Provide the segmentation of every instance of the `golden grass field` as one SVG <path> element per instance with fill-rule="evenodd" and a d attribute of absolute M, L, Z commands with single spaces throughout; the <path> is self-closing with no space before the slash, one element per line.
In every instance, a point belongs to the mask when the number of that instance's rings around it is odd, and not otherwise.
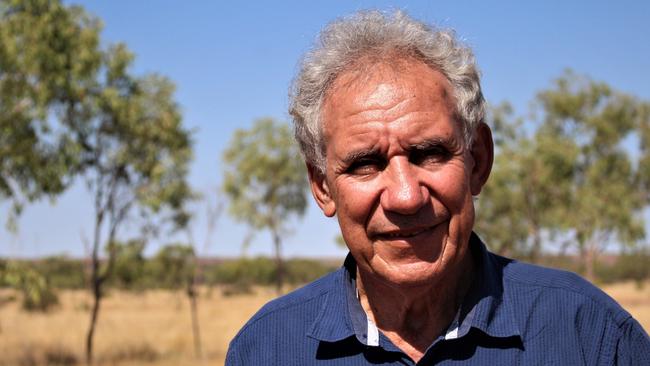
<path fill-rule="evenodd" d="M 151 291 L 136 293 L 112 291 L 103 302 L 95 340 L 96 359 L 100 365 L 134 366 L 139 365 L 163 366 L 204 365 L 219 365 L 223 363 L 229 341 L 243 324 L 257 309 L 274 296 L 274 291 L 261 287 L 252 294 L 224 297 L 219 289 L 202 289 L 199 305 L 199 315 L 204 356 L 202 360 L 194 357 L 190 316 L 188 299 L 181 292 Z M 0 293 L 5 301 L 0 307 L 0 366 L 35 366 L 58 360 L 58 364 L 83 364 L 83 347 L 89 316 L 90 295 L 83 291 L 65 291 L 60 293 L 60 306 L 49 313 L 28 313 L 21 309 L 18 300 L 6 301 L 14 296 L 10 291 Z M 605 291 L 620 302 L 646 329 L 650 330 L 650 282 L 640 291 L 632 282 L 603 287 Z"/>

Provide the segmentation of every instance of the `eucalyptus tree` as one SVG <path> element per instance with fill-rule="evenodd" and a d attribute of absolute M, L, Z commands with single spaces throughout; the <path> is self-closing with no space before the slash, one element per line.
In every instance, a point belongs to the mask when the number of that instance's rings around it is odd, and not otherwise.
<path fill-rule="evenodd" d="M 175 243 L 166 245 L 160 249 L 151 262 L 154 269 L 155 276 L 163 287 L 174 290 L 184 289 L 189 300 L 193 339 L 195 354 L 197 358 L 201 359 L 203 354 L 200 333 L 200 322 L 198 316 L 198 291 L 197 287 L 198 277 L 197 273 L 200 265 L 193 245 Z"/>
<path fill-rule="evenodd" d="M 306 170 L 288 125 L 267 118 L 257 120 L 250 130 L 237 130 L 224 154 L 225 167 L 223 188 L 230 200 L 229 212 L 234 218 L 247 224 L 255 230 L 269 230 L 272 236 L 276 268 L 276 287 L 279 294 L 282 290 L 284 271 L 281 251 L 283 235 L 288 234 L 287 221 L 291 216 L 301 217 L 304 213 L 307 205 L 307 193 L 308 187 Z"/>
<path fill-rule="evenodd" d="M 100 41 L 100 21 L 84 12 L 81 7 L 64 5 L 58 0 L 0 0 L 0 199 L 12 201 L 13 215 L 17 215 L 24 203 L 46 195 L 53 196 L 63 191 L 75 176 L 83 175 L 92 197 L 94 210 L 94 226 L 91 251 L 90 280 L 94 300 L 86 343 L 86 361 L 92 363 L 93 336 L 102 298 L 102 287 L 111 274 L 115 259 L 117 236 L 126 221 L 151 229 L 171 223 L 174 227 L 186 225 L 189 217 L 183 207 L 192 194 L 186 180 L 187 171 L 191 156 L 191 141 L 189 132 L 183 127 L 178 107 L 173 99 L 174 85 L 167 79 L 158 75 L 134 76 L 128 71 L 134 57 L 123 44 L 105 48 Z M 105 247 L 107 254 L 105 260 L 99 257 Z M 155 218 L 157 225 L 150 225 Z"/>
<path fill-rule="evenodd" d="M 634 156 L 640 151 L 634 144 L 635 139 L 647 143 L 642 126 L 648 120 L 647 103 L 629 95 L 617 91 L 605 83 L 594 81 L 586 77 L 567 72 L 555 81 L 553 88 L 539 93 L 537 99 L 542 111 L 542 123 L 538 132 L 538 139 L 548 141 L 548 150 L 553 149 L 558 141 L 569 145 L 575 153 L 571 158 L 571 168 L 565 178 L 569 180 L 571 191 L 557 213 L 559 223 L 573 239 L 583 261 L 586 277 L 594 279 L 594 263 L 598 254 L 609 244 L 616 242 L 624 245 L 637 243 L 646 236 L 642 211 L 647 205 L 647 196 L 643 189 L 639 189 L 639 178 L 646 175 L 644 161 L 636 162 Z"/>
<path fill-rule="evenodd" d="M 478 231 L 502 248 L 526 248 L 526 253 L 533 259 L 538 257 L 543 245 L 542 233 L 547 234 L 547 238 L 557 238 L 577 248 L 587 278 L 594 280 L 594 263 L 599 253 L 609 244 L 635 245 L 646 236 L 643 211 L 648 205 L 650 153 L 649 104 L 635 97 L 616 91 L 608 85 L 568 71 L 553 82 L 552 87 L 539 93 L 535 99 L 536 117 L 528 123 L 514 122 L 508 115 L 508 109 L 497 109 L 493 122 L 497 150 L 493 174 L 479 200 Z"/>
<path fill-rule="evenodd" d="M 543 246 L 543 234 L 553 234 L 560 232 L 561 208 L 570 196 L 572 165 L 576 157 L 576 151 L 571 142 L 565 138 L 552 139 L 535 130 L 535 126 L 524 124 L 524 118 L 515 117 L 511 105 L 504 103 L 492 109 L 490 124 L 493 129 L 495 145 L 495 162 L 490 178 L 478 199 L 477 230 L 496 251 L 502 254 L 526 258 L 534 262 L 538 260 Z"/>
<path fill-rule="evenodd" d="M 98 48 L 100 24 L 98 20 L 88 16 L 78 7 L 65 7 L 60 1 L 38 0 L 0 0 L 0 201 L 8 201 L 11 205 L 7 223 L 10 229 L 16 230 L 16 219 L 25 204 L 45 196 L 52 198 L 61 193 L 73 180 L 79 168 L 78 154 L 80 147 L 71 128 L 83 124 L 88 117 L 91 90 L 95 85 L 95 77 L 101 63 L 101 55 Z"/>
<path fill-rule="evenodd" d="M 100 249 L 115 241 L 119 231 L 126 221 L 147 223 L 155 217 L 162 218 L 157 225 L 171 224 L 175 227 L 183 227 L 189 218 L 183 206 L 193 196 L 186 179 L 189 164 L 192 154 L 190 133 L 182 125 L 182 120 L 177 105 L 173 99 L 174 86 L 168 79 L 157 75 L 134 77 L 127 71 L 134 58 L 124 45 L 118 45 L 108 49 L 103 55 L 103 72 L 97 92 L 94 116 L 78 132 L 83 148 L 81 153 L 87 185 L 93 197 L 94 217 L 91 262 L 91 283 L 94 300 L 86 343 L 88 364 L 92 362 L 92 349 L 95 326 L 100 307 L 103 284 L 112 273 L 116 252 L 109 247 L 106 261 L 100 261 Z"/>

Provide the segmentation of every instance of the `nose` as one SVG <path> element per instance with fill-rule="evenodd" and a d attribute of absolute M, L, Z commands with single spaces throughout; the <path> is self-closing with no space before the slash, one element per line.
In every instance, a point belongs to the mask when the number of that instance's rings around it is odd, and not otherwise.
<path fill-rule="evenodd" d="M 384 210 L 406 215 L 411 215 L 416 213 L 429 201 L 430 195 L 428 189 L 420 183 L 415 169 L 406 158 L 394 157 L 389 163 L 384 173 L 386 181 L 384 189 L 380 198 L 380 204 Z"/>

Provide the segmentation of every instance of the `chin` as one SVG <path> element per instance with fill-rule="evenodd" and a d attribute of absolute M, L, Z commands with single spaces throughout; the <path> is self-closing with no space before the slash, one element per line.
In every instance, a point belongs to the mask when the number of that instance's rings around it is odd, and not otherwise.
<path fill-rule="evenodd" d="M 426 286 L 430 286 L 444 279 L 444 269 L 440 267 L 439 261 L 431 262 L 418 261 L 420 262 L 407 263 L 395 265 L 385 271 L 375 272 L 375 274 L 382 278 L 383 282 L 392 287 L 405 288 L 409 288 Z"/>

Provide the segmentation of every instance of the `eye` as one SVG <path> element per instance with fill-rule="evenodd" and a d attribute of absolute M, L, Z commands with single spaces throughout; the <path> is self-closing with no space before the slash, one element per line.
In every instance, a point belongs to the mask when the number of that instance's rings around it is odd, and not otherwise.
<path fill-rule="evenodd" d="M 416 149 L 411 152 L 409 159 L 413 164 L 421 166 L 431 164 L 437 164 L 442 163 L 447 161 L 451 158 L 452 154 L 446 147 L 442 146 L 435 146 L 424 149 Z"/>
<path fill-rule="evenodd" d="M 386 165 L 385 161 L 383 159 L 375 158 L 361 158 L 351 163 L 346 170 L 346 174 L 357 175 L 368 175 L 376 173 L 384 169 Z"/>

